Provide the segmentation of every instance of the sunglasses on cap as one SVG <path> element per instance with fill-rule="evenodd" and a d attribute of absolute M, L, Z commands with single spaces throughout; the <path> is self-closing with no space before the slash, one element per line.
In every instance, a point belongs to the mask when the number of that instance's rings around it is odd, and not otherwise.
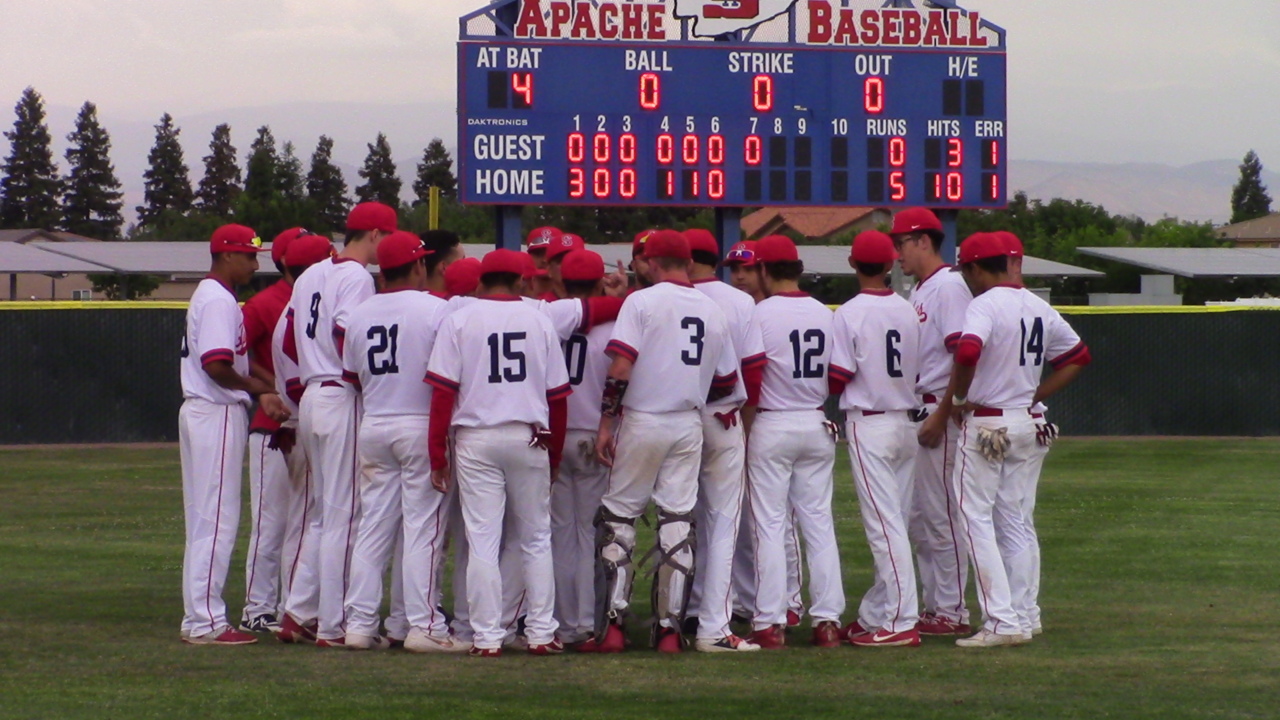
<path fill-rule="evenodd" d="M 256 248 L 262 248 L 264 243 L 261 237 L 256 236 L 247 241 L 247 244 L 254 246 Z"/>
<path fill-rule="evenodd" d="M 730 251 L 726 257 L 725 263 L 737 263 L 735 262 L 751 263 L 755 261 L 756 256 L 755 251 L 747 248 L 735 248 Z"/>

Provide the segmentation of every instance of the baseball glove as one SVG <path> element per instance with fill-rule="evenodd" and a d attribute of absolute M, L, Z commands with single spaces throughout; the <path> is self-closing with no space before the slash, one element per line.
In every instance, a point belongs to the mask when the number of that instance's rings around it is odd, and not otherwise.
<path fill-rule="evenodd" d="M 983 457 L 992 462 L 1002 462 L 1011 444 L 1007 428 L 980 428 L 978 436 L 978 445 Z"/>

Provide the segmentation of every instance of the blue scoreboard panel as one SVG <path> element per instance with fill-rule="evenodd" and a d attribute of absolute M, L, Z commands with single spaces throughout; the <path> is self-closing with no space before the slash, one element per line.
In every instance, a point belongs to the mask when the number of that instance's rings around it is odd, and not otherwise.
<path fill-rule="evenodd" d="M 1006 205 L 1006 56 L 1002 50 L 845 48 L 708 43 L 584 43 L 495 39 L 459 43 L 460 190 L 464 202 L 517 205 L 870 206 L 926 205 L 937 208 L 992 208 Z"/>

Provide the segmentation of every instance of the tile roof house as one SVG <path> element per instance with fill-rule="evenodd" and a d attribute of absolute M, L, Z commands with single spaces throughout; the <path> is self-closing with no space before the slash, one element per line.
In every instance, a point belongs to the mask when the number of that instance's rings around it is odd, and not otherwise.
<path fill-rule="evenodd" d="M 1218 237 L 1232 242 L 1236 248 L 1280 248 L 1280 213 L 1274 213 L 1267 216 L 1223 227 L 1217 230 Z"/>
<path fill-rule="evenodd" d="M 755 239 L 774 234 L 796 234 L 809 241 L 829 240 L 848 233 L 859 232 L 892 223 L 892 213 L 885 209 L 856 207 L 842 208 L 782 208 L 763 208 L 744 217 L 741 222 L 743 237 L 747 239 Z"/>

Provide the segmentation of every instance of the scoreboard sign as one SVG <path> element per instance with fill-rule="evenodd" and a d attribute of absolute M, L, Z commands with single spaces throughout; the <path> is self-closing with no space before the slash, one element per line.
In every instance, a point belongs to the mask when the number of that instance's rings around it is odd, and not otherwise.
<path fill-rule="evenodd" d="M 665 2 L 513 0 L 504 16 L 489 8 L 496 32 L 492 37 L 469 37 L 465 31 L 458 52 L 460 186 L 464 202 L 510 205 L 885 206 L 924 205 L 941 208 L 1004 207 L 1007 171 L 1006 61 L 1003 31 L 969 11 L 938 0 L 923 8 L 905 7 L 857 7 L 848 0 L 669 0 Z"/>

